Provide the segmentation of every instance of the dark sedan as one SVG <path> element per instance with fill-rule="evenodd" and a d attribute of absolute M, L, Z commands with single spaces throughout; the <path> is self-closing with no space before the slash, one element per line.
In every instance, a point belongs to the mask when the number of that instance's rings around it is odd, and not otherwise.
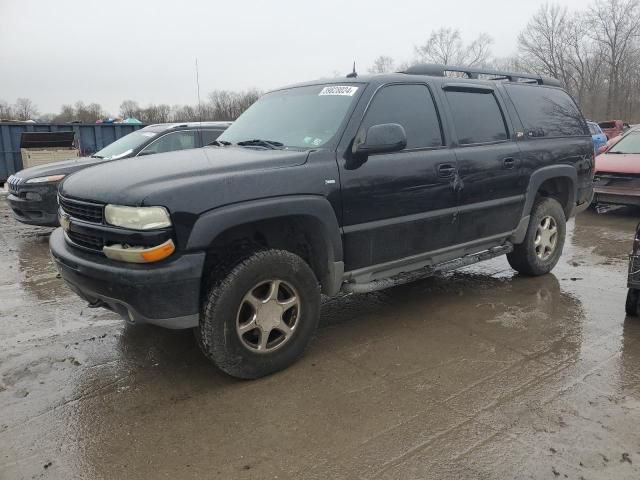
<path fill-rule="evenodd" d="M 72 173 L 104 162 L 133 157 L 201 147 L 211 144 L 232 122 L 199 122 L 197 123 L 180 123 L 151 125 L 126 135 L 89 157 L 85 157 L 28 168 L 11 175 L 7 181 L 9 193 L 8 201 L 16 219 L 23 223 L 44 226 L 58 226 L 58 213 L 57 192 L 60 181 Z"/>

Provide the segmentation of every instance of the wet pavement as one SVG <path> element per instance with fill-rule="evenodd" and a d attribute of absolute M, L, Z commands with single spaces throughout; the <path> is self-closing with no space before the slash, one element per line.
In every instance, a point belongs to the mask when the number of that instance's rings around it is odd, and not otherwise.
<path fill-rule="evenodd" d="M 324 303 L 319 333 L 304 358 L 286 371 L 258 381 L 237 381 L 218 372 L 199 352 L 190 333 L 124 325 L 115 314 L 88 308 L 58 280 L 48 253 L 48 229 L 26 227 L 14 222 L 0 193 L 0 478 L 72 478 L 371 479 L 640 478 L 640 320 L 625 317 L 624 309 L 627 257 L 638 213 L 624 210 L 600 215 L 588 211 L 570 222 L 565 254 L 553 274 L 537 278 L 518 278 L 502 257 L 452 274 L 368 295 L 337 298 Z"/>

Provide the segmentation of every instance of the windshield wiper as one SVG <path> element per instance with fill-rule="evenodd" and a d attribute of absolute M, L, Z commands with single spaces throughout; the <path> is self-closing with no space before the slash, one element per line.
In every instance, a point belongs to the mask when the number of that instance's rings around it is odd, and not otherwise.
<path fill-rule="evenodd" d="M 237 142 L 237 145 L 242 146 L 261 146 L 270 149 L 280 149 L 284 147 L 284 144 L 280 142 L 268 140 L 258 139 L 254 139 L 250 140 L 241 141 Z"/>
<path fill-rule="evenodd" d="M 103 159 L 104 157 L 99 155 L 94 154 L 90 156 L 92 157 L 91 158 Z"/>
<path fill-rule="evenodd" d="M 208 144 L 207 146 L 227 146 L 231 145 L 231 142 L 226 141 L 222 140 L 214 140 L 214 141 Z"/>

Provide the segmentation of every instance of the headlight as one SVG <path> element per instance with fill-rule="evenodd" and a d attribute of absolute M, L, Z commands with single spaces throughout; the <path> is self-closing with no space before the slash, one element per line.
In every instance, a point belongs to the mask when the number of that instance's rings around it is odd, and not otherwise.
<path fill-rule="evenodd" d="M 49 182 L 57 182 L 63 179 L 66 176 L 63 174 L 61 175 L 56 175 L 41 177 L 37 177 L 26 180 L 26 184 L 44 183 Z"/>
<path fill-rule="evenodd" d="M 172 225 L 168 211 L 163 207 L 134 207 L 114 205 L 109 204 L 105 208 L 105 219 L 107 223 L 116 226 L 138 230 L 148 230 L 168 227 Z"/>

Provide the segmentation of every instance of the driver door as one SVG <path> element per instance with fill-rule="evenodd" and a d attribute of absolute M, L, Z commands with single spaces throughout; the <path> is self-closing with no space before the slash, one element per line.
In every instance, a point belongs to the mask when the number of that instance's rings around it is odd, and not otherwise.
<path fill-rule="evenodd" d="M 354 167 L 342 162 L 340 172 L 342 192 L 345 269 L 351 271 L 378 264 L 394 261 L 447 247 L 455 243 L 456 225 L 456 199 L 453 184 L 456 173 L 456 159 L 451 149 L 447 148 L 438 111 L 430 90 L 426 84 L 391 84 L 382 87 L 375 93 L 362 119 L 360 130 L 379 124 L 396 123 L 404 127 L 407 137 L 407 148 L 398 152 L 370 155 L 364 163 Z"/>

